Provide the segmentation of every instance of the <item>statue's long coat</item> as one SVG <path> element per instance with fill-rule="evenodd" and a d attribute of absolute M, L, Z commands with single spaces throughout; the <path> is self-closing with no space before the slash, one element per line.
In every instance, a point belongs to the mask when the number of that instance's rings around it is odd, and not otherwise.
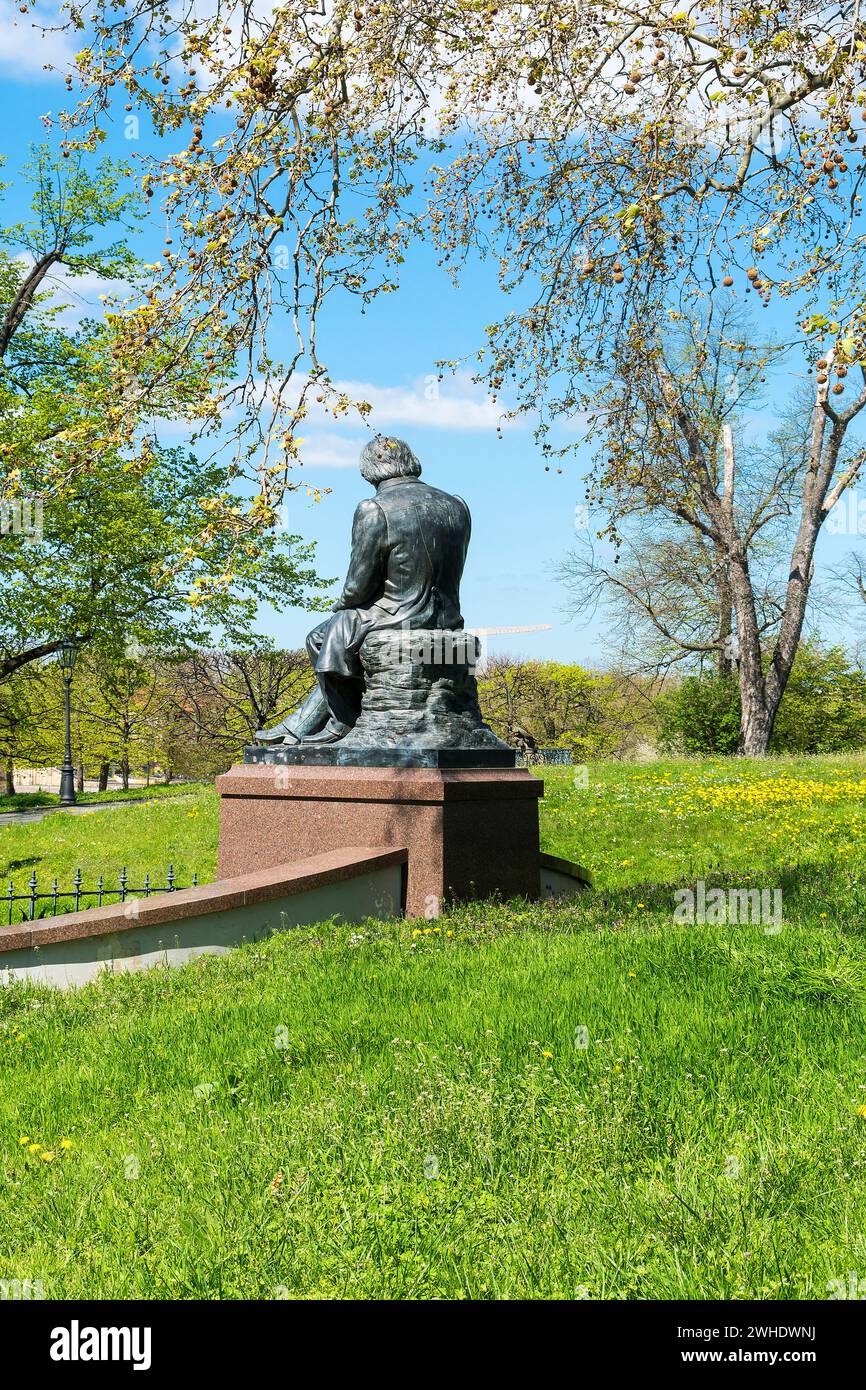
<path fill-rule="evenodd" d="M 360 673 L 357 653 L 367 633 L 375 628 L 462 629 L 459 588 L 470 538 L 471 518 L 465 501 L 413 478 L 398 477 L 381 482 L 374 497 L 360 503 L 354 515 L 350 569 L 334 615 L 311 633 L 307 643 L 317 672 L 356 678 Z"/>

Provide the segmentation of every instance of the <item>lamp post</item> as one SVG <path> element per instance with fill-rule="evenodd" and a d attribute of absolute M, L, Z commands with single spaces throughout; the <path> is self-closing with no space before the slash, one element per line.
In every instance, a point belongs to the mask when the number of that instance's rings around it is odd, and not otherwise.
<path fill-rule="evenodd" d="M 77 652 L 76 644 L 69 638 L 65 638 L 60 646 L 59 658 L 65 689 L 65 755 L 60 777 L 60 805 L 67 806 L 76 804 L 76 798 L 74 782 L 74 769 L 72 763 L 70 705 L 71 685 Z"/>

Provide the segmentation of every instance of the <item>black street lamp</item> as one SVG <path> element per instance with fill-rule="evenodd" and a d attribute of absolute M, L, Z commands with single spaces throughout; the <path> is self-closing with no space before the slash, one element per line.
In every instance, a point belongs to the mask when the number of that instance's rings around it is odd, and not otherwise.
<path fill-rule="evenodd" d="M 71 685 L 77 652 L 76 644 L 69 638 L 64 638 L 59 650 L 59 660 L 65 687 L 65 756 L 60 779 L 60 805 L 67 806 L 76 804 L 76 798 L 74 780 L 74 769 L 72 763 L 70 705 Z"/>

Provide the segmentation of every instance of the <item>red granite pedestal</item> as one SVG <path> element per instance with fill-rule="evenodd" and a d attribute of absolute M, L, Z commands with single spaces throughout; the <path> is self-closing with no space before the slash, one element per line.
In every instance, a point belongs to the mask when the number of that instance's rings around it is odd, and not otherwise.
<path fill-rule="evenodd" d="M 409 852 L 405 911 L 410 916 L 437 916 L 444 901 L 496 895 L 539 897 L 540 885 L 538 798 L 543 794 L 543 784 L 524 769 L 464 769 L 280 766 L 239 764 L 216 780 L 221 806 L 218 878 L 224 879 L 350 846 L 404 848 Z"/>

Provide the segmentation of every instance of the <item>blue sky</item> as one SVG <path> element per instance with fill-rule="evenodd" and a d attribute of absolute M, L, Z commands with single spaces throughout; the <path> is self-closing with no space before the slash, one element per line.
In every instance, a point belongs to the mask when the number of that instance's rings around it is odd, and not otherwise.
<path fill-rule="evenodd" d="M 481 343 L 483 326 L 505 309 L 492 264 L 474 266 L 462 289 L 454 289 L 428 249 L 420 248 L 408 256 L 400 292 L 376 301 L 362 318 L 356 302 L 347 300 L 328 311 L 319 346 L 334 379 L 364 384 L 360 394 L 374 403 L 373 426 L 408 439 L 421 460 L 426 480 L 465 497 L 473 514 L 474 532 L 463 587 L 463 612 L 471 626 L 553 625 L 550 631 L 492 638 L 489 649 L 598 665 L 602 660 L 603 621 L 574 625 L 565 620 L 563 592 L 551 569 L 574 541 L 574 507 L 582 498 L 581 472 L 587 457 L 566 465 L 562 475 L 546 471 L 529 425 L 507 428 L 501 442 L 495 434 L 496 411 L 467 377 L 443 379 L 435 400 L 436 360 L 464 357 Z M 346 566 L 351 519 L 356 503 L 370 492 L 355 468 L 356 455 L 368 435 L 362 423 L 328 421 L 307 428 L 305 479 L 332 492 L 316 504 L 303 491 L 289 496 L 286 521 L 289 529 L 317 542 L 317 566 L 322 574 L 342 579 Z M 45 138 L 42 116 L 66 105 L 62 80 L 40 70 L 46 59 L 59 57 L 61 38 L 51 39 L 47 48 L 22 25 L 13 29 L 8 14 L 0 20 L 0 108 L 5 136 L 6 178 L 14 183 L 5 198 L 7 220 L 25 215 L 29 194 L 14 178 L 31 145 Z M 299 646 L 311 623 L 308 613 L 292 610 L 262 615 L 262 626 L 280 645 Z M 864 542 L 845 534 L 823 539 L 820 552 L 832 561 Z M 105 149 L 123 158 L 146 147 L 148 134 L 144 120 L 138 144 L 124 140 L 119 127 Z M 136 248 L 145 259 L 156 259 L 162 247 L 163 229 L 156 221 Z M 764 414 L 753 421 L 753 429 L 772 422 L 774 391 Z M 99 285 L 84 287 L 91 309 L 97 309 Z M 836 635 L 859 636 L 855 628 L 841 618 Z M 771 326 L 773 309 L 763 316 L 762 329 Z"/>

